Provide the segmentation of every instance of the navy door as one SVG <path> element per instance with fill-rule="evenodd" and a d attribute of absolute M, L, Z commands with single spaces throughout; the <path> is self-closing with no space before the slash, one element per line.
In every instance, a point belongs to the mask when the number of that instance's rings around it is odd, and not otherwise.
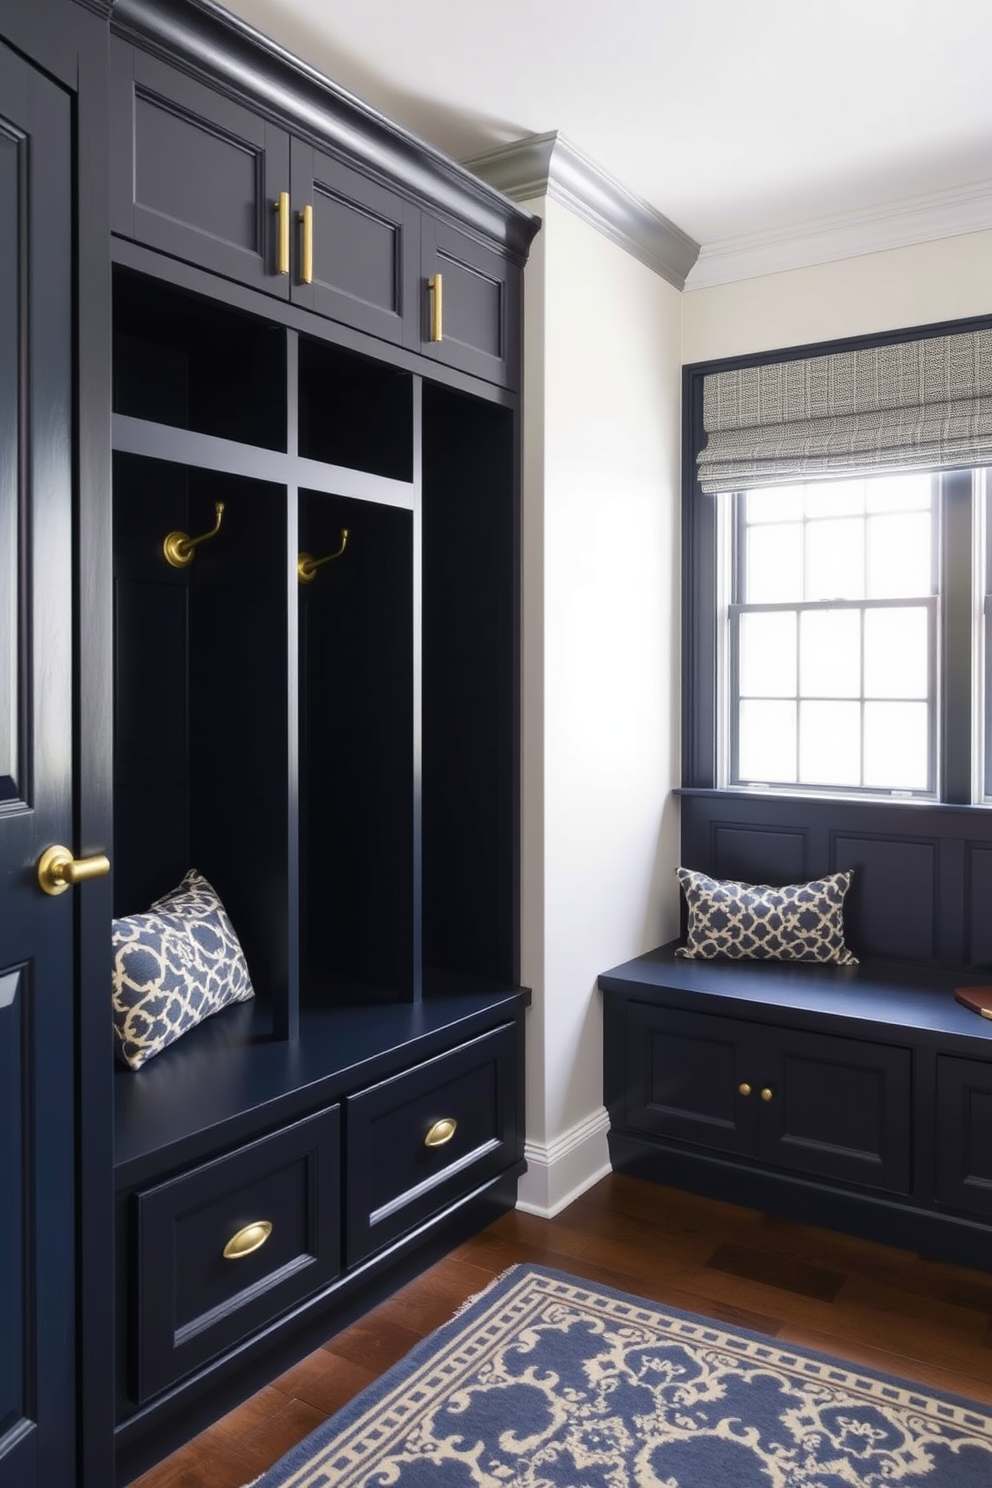
<path fill-rule="evenodd" d="M 72 338 L 70 104 L 66 93 L 0 45 L 0 1195 L 0 1488 L 61 1488 L 74 1482 L 74 1258 L 73 901 L 80 888 L 53 896 L 39 887 L 37 864 L 51 844 L 72 845 Z"/>

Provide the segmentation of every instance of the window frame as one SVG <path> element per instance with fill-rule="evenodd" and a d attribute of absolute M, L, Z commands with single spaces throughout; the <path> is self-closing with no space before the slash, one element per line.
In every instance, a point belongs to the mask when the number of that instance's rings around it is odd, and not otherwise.
<path fill-rule="evenodd" d="M 725 621 L 719 606 L 725 593 L 723 537 L 718 498 L 701 493 L 695 459 L 705 440 L 703 416 L 703 379 L 713 373 L 992 327 L 992 315 L 688 365 L 683 370 L 682 613 L 682 788 L 715 789 L 755 796 L 763 787 L 724 784 L 720 768 L 730 743 L 723 737 L 729 720 L 720 692 L 726 647 Z M 831 795 L 882 802 L 913 811 L 919 802 L 951 806 L 992 805 L 992 679 L 989 675 L 989 654 L 992 647 L 992 519 L 986 523 L 985 562 L 985 651 L 984 728 L 976 729 L 978 706 L 972 641 L 978 577 L 974 488 L 971 469 L 943 473 L 939 506 L 936 737 L 934 748 L 936 779 L 933 794 L 894 795 L 862 788 L 775 786 L 773 794 L 781 798 Z M 984 752 L 976 762 L 975 735 L 984 735 Z"/>

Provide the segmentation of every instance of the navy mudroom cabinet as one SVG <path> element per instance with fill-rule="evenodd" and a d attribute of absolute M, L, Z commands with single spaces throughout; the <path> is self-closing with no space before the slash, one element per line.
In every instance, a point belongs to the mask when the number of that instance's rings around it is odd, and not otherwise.
<path fill-rule="evenodd" d="M 0 1232 L 0 1488 L 103 1488 L 123 1484 L 513 1202 L 523 1163 L 523 1039 L 528 993 L 519 986 L 518 579 L 522 274 L 537 220 L 206 0 L 0 0 L 0 422 L 0 1086 L 5 1213 Z M 111 924 L 174 888 L 191 867 L 217 888 L 243 944 L 256 995 L 211 1017 L 135 1071 L 115 1063 L 110 998 Z M 193 543 L 191 562 L 169 562 L 170 533 Z"/>

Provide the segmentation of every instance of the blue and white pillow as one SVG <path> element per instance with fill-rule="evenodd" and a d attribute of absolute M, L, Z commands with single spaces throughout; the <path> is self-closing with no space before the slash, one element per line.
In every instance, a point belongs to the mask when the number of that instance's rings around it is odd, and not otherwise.
<path fill-rule="evenodd" d="M 711 878 L 704 873 L 679 867 L 676 871 L 689 910 L 686 943 L 675 955 L 691 959 L 765 959 L 857 965 L 857 960 L 844 941 L 843 902 L 853 877 L 850 870 L 833 873 L 809 882 L 778 887 Z"/>
<path fill-rule="evenodd" d="M 231 1004 L 252 998 L 254 993 L 243 951 L 233 926 L 216 891 L 202 875 L 190 869 L 179 886 L 153 903 L 148 912 L 113 920 L 113 958 L 112 985 L 113 1019 L 119 1055 L 134 1070 L 204 1019 Z"/>

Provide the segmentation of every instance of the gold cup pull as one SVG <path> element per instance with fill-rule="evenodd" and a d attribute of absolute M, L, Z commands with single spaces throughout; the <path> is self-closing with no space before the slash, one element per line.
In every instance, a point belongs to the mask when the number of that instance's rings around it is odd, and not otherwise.
<path fill-rule="evenodd" d="M 429 279 L 429 287 L 431 294 L 431 309 L 430 342 L 441 342 L 443 338 L 443 277 L 441 273 L 437 273 Z"/>
<path fill-rule="evenodd" d="M 276 252 L 276 271 L 278 275 L 288 274 L 290 270 L 290 195 L 288 191 L 281 191 L 275 205 L 277 217 Z"/>
<path fill-rule="evenodd" d="M 307 203 L 300 213 L 300 220 L 302 227 L 301 281 L 305 286 L 313 282 L 313 206 Z"/>
<path fill-rule="evenodd" d="M 760 1092 L 760 1096 L 761 1100 L 767 1103 L 773 1099 L 774 1093 L 770 1087 L 764 1087 Z"/>
<path fill-rule="evenodd" d="M 738 1091 L 741 1096 L 748 1097 L 752 1094 L 752 1088 L 750 1084 L 745 1081 L 738 1086 Z"/>
<path fill-rule="evenodd" d="M 61 845 L 52 845 L 42 854 L 37 866 L 37 876 L 40 887 L 48 895 L 58 895 L 67 890 L 70 886 L 108 875 L 111 865 L 108 857 L 102 854 L 76 860 L 69 849 Z"/>
<path fill-rule="evenodd" d="M 454 1137 L 457 1127 L 457 1121 L 453 1118 L 443 1118 L 433 1124 L 424 1139 L 424 1146 L 434 1148 L 445 1145 Z"/>
<path fill-rule="evenodd" d="M 228 1259 L 239 1259 L 252 1254 L 264 1245 L 272 1233 L 273 1225 L 270 1221 L 260 1220 L 246 1225 L 230 1238 L 223 1249 L 223 1258 Z"/>

